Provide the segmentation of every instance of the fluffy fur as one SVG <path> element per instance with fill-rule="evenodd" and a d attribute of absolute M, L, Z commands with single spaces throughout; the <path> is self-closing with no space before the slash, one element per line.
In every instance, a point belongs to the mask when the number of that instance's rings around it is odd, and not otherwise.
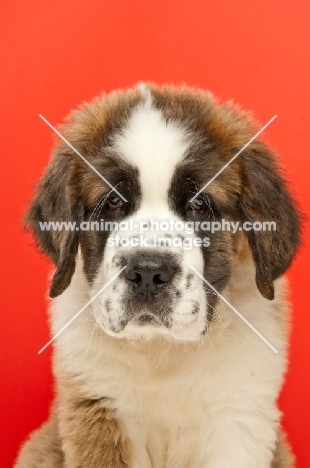
<path fill-rule="evenodd" d="M 271 150 L 261 142 L 253 142 L 202 194 L 203 211 L 195 210 L 188 200 L 252 137 L 255 126 L 249 117 L 231 104 L 220 106 L 211 95 L 197 90 L 140 85 L 131 90 L 104 95 L 74 112 L 61 130 L 69 140 L 127 199 L 127 203 L 117 200 L 100 178 L 64 144 L 58 145 L 27 216 L 27 224 L 34 232 L 42 249 L 53 259 L 56 269 L 51 286 L 51 296 L 56 297 L 50 305 L 51 330 L 54 335 L 124 266 L 143 260 L 171 267 L 171 277 L 160 284 L 153 296 L 142 296 L 135 291 L 136 283 L 124 272 L 55 340 L 53 366 L 56 382 L 57 396 L 49 421 L 31 436 L 20 452 L 15 468 L 98 468 L 293 468 L 294 460 L 281 429 L 277 399 L 286 368 L 289 313 L 284 273 L 291 263 L 299 243 L 299 217 Z M 109 240 L 116 232 L 44 232 L 39 229 L 38 221 L 89 220 L 97 216 L 120 221 L 132 217 L 135 222 L 148 219 L 193 221 L 227 219 L 242 221 L 276 220 L 277 232 L 220 232 L 210 235 L 210 246 L 185 251 L 179 247 L 166 248 L 110 247 Z M 195 267 L 279 352 L 274 354 L 190 269 Z M 168 238 L 185 235 L 170 229 L 156 234 Z M 120 238 L 137 238 L 138 230 L 119 232 Z M 203 238 L 200 230 L 190 236 Z"/>

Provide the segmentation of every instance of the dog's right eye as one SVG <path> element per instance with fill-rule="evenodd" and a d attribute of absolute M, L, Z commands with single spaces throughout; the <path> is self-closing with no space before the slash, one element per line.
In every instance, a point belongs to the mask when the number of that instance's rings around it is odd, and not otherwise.
<path fill-rule="evenodd" d="M 122 199 L 116 196 L 113 196 L 108 199 L 105 205 L 106 209 L 109 211 L 114 211 L 119 210 L 123 208 L 123 203 Z"/>

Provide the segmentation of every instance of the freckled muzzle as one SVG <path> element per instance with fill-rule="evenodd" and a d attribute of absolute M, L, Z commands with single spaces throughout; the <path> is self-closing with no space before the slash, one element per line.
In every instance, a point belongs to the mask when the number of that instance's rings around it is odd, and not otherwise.
<path fill-rule="evenodd" d="M 144 251 L 137 251 L 130 255 L 122 256 L 119 262 L 122 266 L 128 265 L 121 275 L 126 283 L 126 292 L 123 303 L 125 307 L 126 313 L 121 322 L 121 327 L 124 328 L 130 320 L 136 320 L 137 324 L 142 325 L 150 324 L 155 325 L 163 325 L 169 328 L 171 325 L 171 317 L 173 301 L 176 296 L 175 291 L 178 284 L 178 278 L 181 272 L 181 265 L 179 256 L 167 252 L 163 253 Z"/>

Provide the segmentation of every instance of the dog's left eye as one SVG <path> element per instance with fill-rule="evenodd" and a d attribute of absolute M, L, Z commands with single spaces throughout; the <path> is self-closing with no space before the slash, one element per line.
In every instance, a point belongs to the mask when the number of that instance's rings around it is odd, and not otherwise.
<path fill-rule="evenodd" d="M 200 214 L 204 214 L 206 210 L 206 204 L 204 200 L 200 198 L 197 198 L 192 201 L 188 201 L 187 207 L 188 211 L 190 211 L 195 212 Z"/>
<path fill-rule="evenodd" d="M 108 199 L 105 206 L 110 211 L 114 211 L 123 208 L 123 202 L 120 197 L 113 196 Z"/>

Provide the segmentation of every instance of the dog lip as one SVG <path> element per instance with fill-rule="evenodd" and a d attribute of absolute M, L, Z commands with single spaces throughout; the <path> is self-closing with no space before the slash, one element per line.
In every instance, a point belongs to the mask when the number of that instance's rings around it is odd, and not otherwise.
<path fill-rule="evenodd" d="M 158 317 L 154 314 L 146 311 L 147 312 L 140 313 L 128 318 L 122 319 L 117 327 L 114 326 L 112 331 L 115 333 L 119 333 L 130 323 L 141 327 L 149 325 L 155 327 L 161 327 L 170 328 L 171 324 L 168 317 Z"/>
<path fill-rule="evenodd" d="M 156 317 L 152 314 L 148 313 L 143 313 L 143 314 L 138 316 L 138 317 L 133 318 L 132 321 L 134 321 L 138 323 L 140 325 L 163 325 L 162 321 L 158 318 L 154 318 Z"/>

